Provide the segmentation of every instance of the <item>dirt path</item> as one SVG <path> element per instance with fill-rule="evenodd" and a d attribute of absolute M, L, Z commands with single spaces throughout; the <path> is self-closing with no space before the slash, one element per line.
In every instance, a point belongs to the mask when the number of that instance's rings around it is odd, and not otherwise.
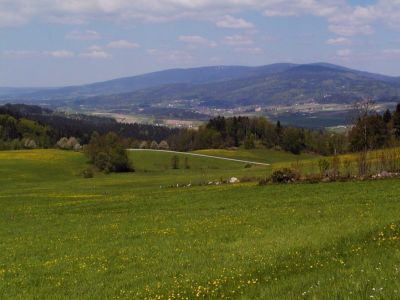
<path fill-rule="evenodd" d="M 165 150 L 142 149 L 127 149 L 127 151 L 131 151 L 154 152 L 160 152 L 177 154 L 181 154 L 191 156 L 203 157 L 223 160 L 236 162 L 245 163 L 256 165 L 265 166 L 270 166 L 270 164 L 257 162 L 244 160 L 234 159 L 221 157 L 208 155 L 200 154 L 185 152 L 181 152 Z"/>

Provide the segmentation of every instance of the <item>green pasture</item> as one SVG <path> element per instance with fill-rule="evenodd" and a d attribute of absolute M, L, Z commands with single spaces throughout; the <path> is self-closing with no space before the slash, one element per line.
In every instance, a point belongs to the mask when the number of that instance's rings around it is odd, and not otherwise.
<path fill-rule="evenodd" d="M 129 153 L 137 171 L 133 173 L 104 175 L 96 173 L 94 178 L 84 179 L 78 175 L 84 169 L 89 167 L 84 156 L 80 153 L 51 150 L 0 152 L 0 299 L 276 299 L 399 299 L 400 288 L 400 180 L 388 180 L 340 183 L 277 185 L 258 186 L 255 182 L 230 185 L 196 185 L 210 180 L 227 179 L 232 176 L 262 176 L 277 166 L 244 168 L 246 164 L 206 158 L 188 157 L 190 169 L 183 168 L 184 156 L 180 155 L 181 168 L 173 171 L 170 167 L 171 154 L 151 153 Z M 285 157 L 264 158 L 259 154 L 250 153 L 234 156 L 249 159 L 251 155 L 259 156 L 258 161 L 285 164 Z M 170 187 L 177 184 L 186 185 L 191 183 L 191 187 Z M 287 164 L 298 161 L 287 159 Z"/>

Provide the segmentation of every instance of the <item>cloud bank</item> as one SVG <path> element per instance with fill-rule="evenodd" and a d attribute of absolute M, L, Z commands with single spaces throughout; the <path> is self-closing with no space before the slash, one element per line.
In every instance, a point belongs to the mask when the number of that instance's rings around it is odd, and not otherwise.
<path fill-rule="evenodd" d="M 310 15 L 326 19 L 330 31 L 341 36 L 367 35 L 374 31 L 373 25 L 376 21 L 396 29 L 400 29 L 400 2 L 392 0 L 377 0 L 376 4 L 352 6 L 347 0 L 228 0 L 134 0 L 33 0 L 0 0 L 0 26 L 19 26 L 37 20 L 44 22 L 56 22 L 77 24 L 86 23 L 96 19 L 127 22 L 164 22 L 181 19 L 196 19 L 214 22 L 216 26 L 224 28 L 245 29 L 253 28 L 254 24 L 234 15 L 239 13 L 251 11 L 261 12 L 266 17 Z"/>

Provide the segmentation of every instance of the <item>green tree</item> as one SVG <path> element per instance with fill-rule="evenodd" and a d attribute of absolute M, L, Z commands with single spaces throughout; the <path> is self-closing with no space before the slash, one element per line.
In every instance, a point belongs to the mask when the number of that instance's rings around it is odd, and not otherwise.
<path fill-rule="evenodd" d="M 117 134 L 113 133 L 109 133 L 105 135 L 101 136 L 95 132 L 92 136 L 90 142 L 87 146 L 85 150 L 86 155 L 89 157 L 90 162 L 94 164 L 100 171 L 109 172 L 125 172 L 134 171 L 128 156 L 123 142 Z"/>
<path fill-rule="evenodd" d="M 244 145 L 245 149 L 254 149 L 255 147 L 255 138 L 253 134 L 251 134 L 247 136 L 244 142 Z"/>
<path fill-rule="evenodd" d="M 349 133 L 349 137 L 350 149 L 353 151 L 366 151 L 383 147 L 389 141 L 390 137 L 389 130 L 381 115 L 375 114 L 360 118 Z"/>
<path fill-rule="evenodd" d="M 179 169 L 179 157 L 177 155 L 173 155 L 175 156 L 172 156 L 171 161 L 171 165 L 172 169 Z"/>
<path fill-rule="evenodd" d="M 285 128 L 285 129 L 282 136 L 282 148 L 286 151 L 288 151 L 294 154 L 300 154 L 305 148 L 305 138 L 303 130 L 301 129 L 289 127 L 290 128 Z"/>
<path fill-rule="evenodd" d="M 392 115 L 389 109 L 387 109 L 383 115 L 383 121 L 387 124 L 391 121 L 392 117 Z"/>

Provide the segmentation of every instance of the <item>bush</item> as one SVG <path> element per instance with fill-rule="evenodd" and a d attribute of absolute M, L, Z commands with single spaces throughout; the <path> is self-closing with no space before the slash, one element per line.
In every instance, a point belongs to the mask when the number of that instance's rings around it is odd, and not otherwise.
<path fill-rule="evenodd" d="M 139 148 L 140 149 L 148 149 L 149 148 L 148 143 L 147 141 L 144 141 L 140 143 Z"/>
<path fill-rule="evenodd" d="M 66 137 L 62 137 L 57 143 L 57 146 L 61 149 L 66 149 L 67 147 L 68 139 Z"/>
<path fill-rule="evenodd" d="M 343 161 L 344 175 L 345 177 L 350 178 L 352 174 L 352 161 L 350 159 L 346 159 Z"/>
<path fill-rule="evenodd" d="M 81 177 L 86 178 L 92 178 L 94 177 L 94 173 L 92 169 L 86 169 L 84 170 L 80 173 L 80 175 Z"/>
<path fill-rule="evenodd" d="M 109 133 L 105 135 L 101 136 L 95 132 L 85 150 L 86 155 L 89 157 L 90 162 L 94 164 L 98 170 L 108 173 L 109 172 L 125 172 L 134 171 L 126 151 L 123 143 L 119 136 L 114 133 Z"/>
<path fill-rule="evenodd" d="M 256 182 L 259 181 L 260 183 L 260 179 L 256 177 L 252 176 L 245 176 L 239 179 L 241 180 L 238 180 L 242 183 L 252 182 Z"/>
<path fill-rule="evenodd" d="M 296 128 L 292 128 L 290 127 L 285 129 L 282 138 L 282 145 L 283 149 L 297 155 L 299 154 L 306 148 L 305 143 L 305 138 L 303 130 Z"/>
<path fill-rule="evenodd" d="M 63 137 L 57 142 L 57 146 L 61 149 L 66 150 L 73 150 L 77 151 L 81 149 L 81 146 L 78 141 L 75 137 L 71 137 L 68 139 L 65 137 Z"/>
<path fill-rule="evenodd" d="M 34 149 L 38 148 L 38 147 L 35 141 L 31 139 L 24 139 L 23 142 L 23 147 L 27 149 Z"/>
<path fill-rule="evenodd" d="M 170 148 L 168 144 L 165 140 L 164 140 L 160 142 L 158 146 L 159 149 L 162 150 L 169 150 Z"/>
<path fill-rule="evenodd" d="M 171 165 L 172 169 L 179 169 L 179 157 L 175 155 L 173 157 L 172 155 L 171 161 Z"/>
<path fill-rule="evenodd" d="M 190 167 L 188 157 L 185 157 L 184 163 L 185 169 L 190 169 Z"/>
<path fill-rule="evenodd" d="M 371 169 L 371 165 L 369 161 L 368 160 L 368 153 L 366 152 L 361 152 L 358 154 L 357 161 L 358 173 L 359 177 L 363 178 L 369 175 L 370 169 Z"/>
<path fill-rule="evenodd" d="M 246 163 L 244 167 L 245 168 L 251 168 L 252 166 L 252 164 L 248 163 Z"/>
<path fill-rule="evenodd" d="M 322 177 L 318 174 L 310 174 L 305 176 L 304 181 L 305 183 L 316 184 L 321 182 L 322 181 Z"/>
<path fill-rule="evenodd" d="M 271 181 L 274 183 L 286 183 L 295 182 L 298 178 L 299 177 L 298 174 L 291 169 L 289 168 L 282 168 L 284 169 L 277 170 L 272 173 L 271 177 Z"/>
<path fill-rule="evenodd" d="M 158 150 L 159 148 L 159 146 L 157 142 L 156 141 L 152 141 L 150 147 L 150 148 L 154 150 Z"/>
<path fill-rule="evenodd" d="M 255 147 L 255 138 L 253 134 L 251 134 L 247 136 L 244 142 L 244 145 L 245 149 L 254 149 Z"/>
<path fill-rule="evenodd" d="M 323 177 L 328 175 L 328 171 L 330 167 L 330 162 L 325 159 L 320 159 L 318 162 L 319 172 L 320 170 L 320 175 Z"/>
<path fill-rule="evenodd" d="M 331 164 L 332 168 L 330 176 L 331 179 L 335 180 L 340 177 L 340 167 L 341 163 L 340 159 L 337 155 L 333 157 L 332 160 Z"/>

